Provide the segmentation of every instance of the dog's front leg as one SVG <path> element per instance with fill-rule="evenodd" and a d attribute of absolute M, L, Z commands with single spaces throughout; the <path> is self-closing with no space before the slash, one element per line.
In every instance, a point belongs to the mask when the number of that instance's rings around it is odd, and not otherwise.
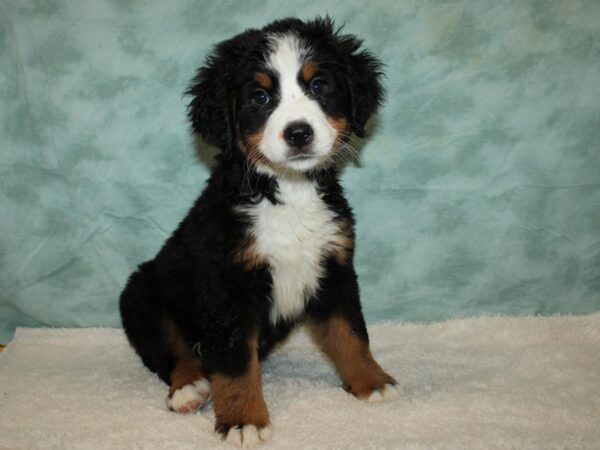
<path fill-rule="evenodd" d="M 261 372 L 257 348 L 257 340 L 255 336 L 246 343 L 248 349 L 239 349 L 241 354 L 246 354 L 248 359 L 244 373 L 231 375 L 217 371 L 211 377 L 211 391 L 213 398 L 213 405 L 216 418 L 215 431 L 220 434 L 225 441 L 246 448 L 253 448 L 262 441 L 266 440 L 270 437 L 271 431 L 268 412 L 262 393 Z"/>
<path fill-rule="evenodd" d="M 331 360 L 344 384 L 345 389 L 358 398 L 373 401 L 379 401 L 397 396 L 400 392 L 393 377 L 387 374 L 374 359 L 369 347 L 369 339 L 360 304 L 358 283 L 352 265 L 343 266 L 331 260 L 327 271 L 328 275 L 322 284 L 318 299 L 309 307 L 307 326 L 315 342 L 325 355 Z"/>

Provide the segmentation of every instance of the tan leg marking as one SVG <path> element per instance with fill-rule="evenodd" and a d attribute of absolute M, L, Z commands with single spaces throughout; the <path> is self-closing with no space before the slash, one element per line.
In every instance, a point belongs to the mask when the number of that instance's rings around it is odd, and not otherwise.
<path fill-rule="evenodd" d="M 170 374 L 171 384 L 169 391 L 170 397 L 177 390 L 185 386 L 201 379 L 207 379 L 203 372 L 199 361 L 191 357 L 183 359 L 179 360 L 176 366 Z"/>
<path fill-rule="evenodd" d="M 179 331 L 175 323 L 169 319 L 165 319 L 162 325 L 166 335 L 169 347 L 176 360 L 176 364 L 170 375 L 170 387 L 167 399 L 167 406 L 171 409 L 177 412 L 190 412 L 194 411 L 204 404 L 208 400 L 209 394 L 208 382 L 198 359 L 192 356 L 189 349 Z"/>
<path fill-rule="evenodd" d="M 346 320 L 338 317 L 333 317 L 324 322 L 318 322 L 312 321 L 308 323 L 308 328 L 318 346 L 333 363 L 347 390 L 360 399 L 366 399 L 375 391 L 384 389 L 387 384 L 395 384 L 395 380 L 385 372 L 373 358 L 368 345 L 354 333 Z"/>
<path fill-rule="evenodd" d="M 261 372 L 257 349 L 257 339 L 253 338 L 249 343 L 251 356 L 246 373 L 238 377 L 231 377 L 217 373 L 211 377 L 211 389 L 216 420 L 215 430 L 225 436 L 230 428 L 242 425 L 254 425 L 258 430 L 269 425 L 268 411 L 263 397 L 261 379 Z"/>

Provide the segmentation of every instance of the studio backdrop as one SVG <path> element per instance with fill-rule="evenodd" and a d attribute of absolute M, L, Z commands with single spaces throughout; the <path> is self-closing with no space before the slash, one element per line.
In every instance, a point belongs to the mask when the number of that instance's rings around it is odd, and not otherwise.
<path fill-rule="evenodd" d="M 329 13 L 346 32 L 357 34 L 386 65 L 387 103 L 369 125 L 370 136 L 357 146 L 361 157 L 344 168 L 342 180 L 358 221 L 356 260 L 366 318 L 371 323 L 383 320 L 427 321 L 488 314 L 579 314 L 600 310 L 600 2 L 593 0 L 534 1 L 350 0 L 261 1 L 148 0 L 0 0 L 0 342 L 8 342 L 16 326 L 119 326 L 118 297 L 130 272 L 141 262 L 153 257 L 203 188 L 209 169 L 211 151 L 193 140 L 186 122 L 186 87 L 213 44 L 251 27 L 259 27 L 274 19 L 293 15 L 305 19 Z"/>

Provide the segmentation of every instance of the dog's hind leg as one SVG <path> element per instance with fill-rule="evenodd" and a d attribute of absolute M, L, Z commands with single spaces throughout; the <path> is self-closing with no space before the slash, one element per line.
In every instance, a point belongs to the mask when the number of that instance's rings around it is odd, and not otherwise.
<path fill-rule="evenodd" d="M 153 260 L 143 264 L 130 277 L 120 297 L 120 311 L 124 330 L 130 343 L 141 358 L 145 366 L 160 377 L 165 383 L 170 384 L 169 376 L 175 365 L 175 361 L 172 350 L 169 345 L 163 324 L 164 312 L 161 307 L 160 290 L 156 280 L 155 266 Z"/>
<path fill-rule="evenodd" d="M 198 359 L 193 355 L 191 347 L 183 337 L 179 328 L 176 324 L 161 307 L 160 290 L 157 284 L 154 263 L 150 261 L 141 265 L 138 271 L 132 274 L 120 298 L 121 314 L 125 331 L 130 342 L 148 369 L 158 374 L 161 379 L 170 386 L 167 402 L 168 409 L 178 412 L 191 412 L 205 404 L 209 396 L 209 384 Z"/>
<path fill-rule="evenodd" d="M 168 397 L 166 401 L 169 409 L 181 413 L 194 412 L 208 401 L 210 394 L 210 386 L 204 374 L 198 361 L 192 358 L 180 360 L 171 373 L 171 384 Z"/>
<path fill-rule="evenodd" d="M 199 359 L 192 355 L 191 351 L 180 334 L 178 328 L 172 320 L 163 320 L 163 327 L 169 347 L 172 353 L 175 364 L 169 375 L 169 382 L 170 386 L 169 393 L 166 400 L 167 406 L 170 410 L 181 413 L 194 412 L 208 401 L 210 394 L 210 386 L 202 369 Z"/>

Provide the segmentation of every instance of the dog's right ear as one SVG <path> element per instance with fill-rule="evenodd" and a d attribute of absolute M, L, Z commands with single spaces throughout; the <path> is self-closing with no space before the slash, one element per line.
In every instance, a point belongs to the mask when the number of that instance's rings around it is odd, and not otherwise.
<path fill-rule="evenodd" d="M 230 146 L 230 130 L 228 112 L 224 97 L 225 89 L 221 80 L 217 75 L 217 71 L 215 67 L 206 66 L 199 69 L 186 94 L 194 96 L 188 106 L 188 117 L 192 125 L 192 129 L 196 133 L 207 143 L 218 147 L 222 150 L 227 150 Z"/>
<path fill-rule="evenodd" d="M 233 124 L 234 117 L 232 111 L 236 86 L 235 77 L 238 73 L 248 46 L 251 41 L 250 36 L 255 30 L 249 30 L 244 33 L 217 45 L 206 59 L 204 66 L 199 69 L 186 92 L 192 99 L 188 106 L 188 117 L 191 122 L 193 130 L 207 143 L 217 147 L 227 154 L 235 142 L 235 128 Z"/>
<path fill-rule="evenodd" d="M 207 143 L 216 146 L 226 153 L 231 149 L 231 132 L 230 116 L 227 101 L 227 86 L 225 85 L 224 72 L 228 68 L 224 67 L 224 62 L 220 61 L 217 54 L 218 47 L 214 54 L 206 59 L 206 64 L 198 70 L 186 93 L 193 97 L 188 106 L 188 117 L 192 125 L 192 129 Z"/>

